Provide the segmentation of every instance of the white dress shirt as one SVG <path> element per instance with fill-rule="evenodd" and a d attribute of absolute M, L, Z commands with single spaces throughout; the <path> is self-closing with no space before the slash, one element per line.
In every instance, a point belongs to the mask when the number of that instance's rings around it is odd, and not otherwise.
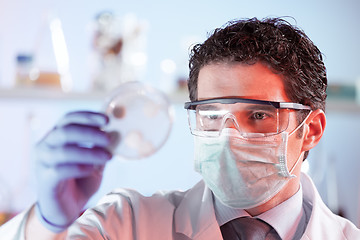
<path fill-rule="evenodd" d="M 260 219 L 266 222 L 272 226 L 283 240 L 287 240 L 300 239 L 305 230 L 309 215 L 304 209 L 303 204 L 303 197 L 302 188 L 300 185 L 299 191 L 290 198 L 282 203 L 271 209 L 255 217 Z M 216 218 L 220 226 L 234 219 L 241 217 L 251 217 L 245 210 L 241 209 L 237 209 L 229 207 L 223 204 L 214 196 L 214 203 Z"/>

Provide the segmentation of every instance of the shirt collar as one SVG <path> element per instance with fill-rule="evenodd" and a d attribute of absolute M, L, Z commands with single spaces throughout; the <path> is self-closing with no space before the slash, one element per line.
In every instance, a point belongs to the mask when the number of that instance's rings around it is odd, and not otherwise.
<path fill-rule="evenodd" d="M 304 215 L 303 210 L 302 203 L 303 199 L 302 195 L 302 189 L 301 184 L 299 190 L 291 197 L 287 200 L 273 208 L 255 217 L 261 219 L 271 225 L 277 232 L 282 239 L 291 239 L 294 235 L 301 220 Z M 217 222 L 221 226 L 226 223 L 236 218 L 243 217 L 251 217 L 245 210 L 241 209 L 237 209 L 229 207 L 223 204 L 214 196 L 214 205 Z"/>

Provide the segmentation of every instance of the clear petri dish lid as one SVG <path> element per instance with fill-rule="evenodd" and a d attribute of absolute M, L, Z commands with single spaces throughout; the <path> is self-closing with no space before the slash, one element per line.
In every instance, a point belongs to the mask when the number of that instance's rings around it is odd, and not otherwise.
<path fill-rule="evenodd" d="M 118 140 L 115 145 L 111 147 L 113 154 L 126 159 L 141 159 L 150 156 L 159 150 L 167 140 L 172 128 L 173 120 L 173 110 L 170 102 L 166 95 L 159 90 L 140 82 L 132 81 L 123 84 L 113 91 L 106 100 L 103 111 L 109 116 L 110 121 L 105 130 L 113 132 Z"/>

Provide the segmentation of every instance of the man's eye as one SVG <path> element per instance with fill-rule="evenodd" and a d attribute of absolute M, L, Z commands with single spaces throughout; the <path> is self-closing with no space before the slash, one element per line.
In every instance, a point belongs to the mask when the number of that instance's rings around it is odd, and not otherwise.
<path fill-rule="evenodd" d="M 202 118 L 205 118 L 211 120 L 215 120 L 219 119 L 224 115 L 221 112 L 217 111 L 210 111 L 212 110 L 206 111 L 201 111 L 200 109 L 199 114 Z"/>
<path fill-rule="evenodd" d="M 262 112 L 256 112 L 252 114 L 251 118 L 255 119 L 256 120 L 263 120 L 267 118 L 267 114 Z"/>
<path fill-rule="evenodd" d="M 213 120 L 215 120 L 219 118 L 219 116 L 217 115 L 207 115 L 207 118 Z"/>

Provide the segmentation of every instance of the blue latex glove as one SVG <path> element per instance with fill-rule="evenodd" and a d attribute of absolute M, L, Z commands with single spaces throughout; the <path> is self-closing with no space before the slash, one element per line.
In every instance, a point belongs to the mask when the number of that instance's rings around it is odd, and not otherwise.
<path fill-rule="evenodd" d="M 109 121 L 108 117 L 104 114 L 92 112 L 73 112 L 66 115 L 45 137 L 36 147 L 37 158 L 36 169 L 36 173 L 38 182 L 38 201 L 35 208 L 36 214 L 39 219 L 45 227 L 54 232 L 61 232 L 74 222 L 79 216 L 88 200 L 98 189 L 100 185 L 105 164 L 110 160 L 112 156 L 109 150 L 111 145 L 117 140 L 118 136 L 108 132 L 101 130 Z"/>

